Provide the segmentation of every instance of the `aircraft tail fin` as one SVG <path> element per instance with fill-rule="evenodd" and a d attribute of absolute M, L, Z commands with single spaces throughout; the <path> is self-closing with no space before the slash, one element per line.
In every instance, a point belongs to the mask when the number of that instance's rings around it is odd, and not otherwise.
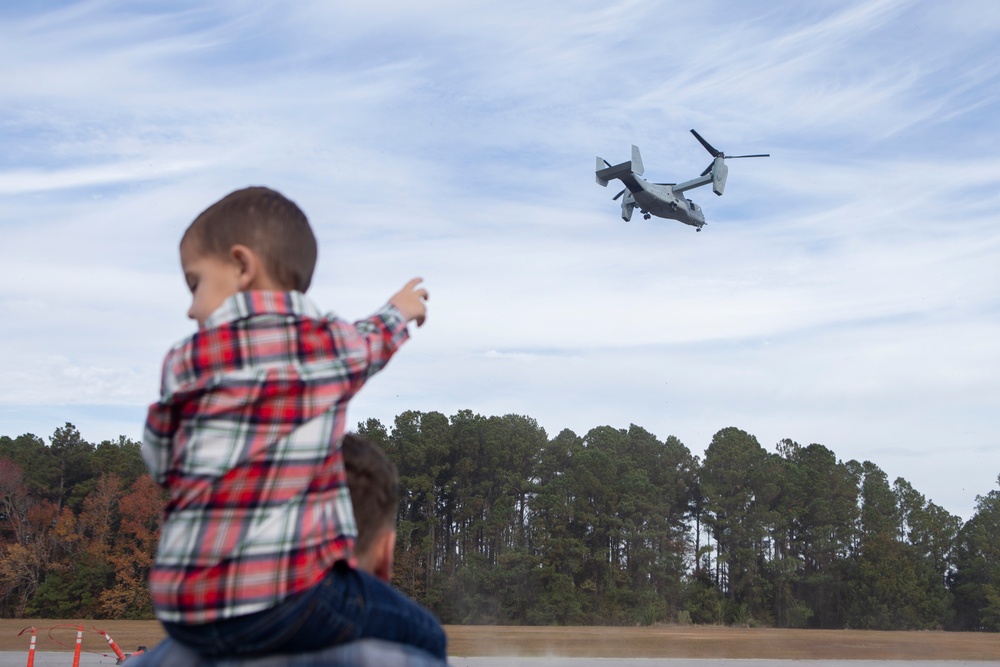
<path fill-rule="evenodd" d="M 625 162 L 614 166 L 609 165 L 601 158 L 597 158 L 598 161 L 595 175 L 597 183 L 605 187 L 609 181 L 618 178 L 630 176 L 633 175 L 632 162 Z"/>
<path fill-rule="evenodd" d="M 644 172 L 644 168 L 639 150 L 637 146 L 633 145 L 631 147 L 632 154 L 631 161 L 632 171 L 637 175 L 641 176 Z"/>
<path fill-rule="evenodd" d="M 606 187 L 609 181 L 605 178 L 602 178 L 601 172 L 605 170 L 606 167 L 610 167 L 609 163 L 599 156 L 596 159 L 596 166 L 595 171 L 596 177 L 596 181 L 600 186 Z"/>
<path fill-rule="evenodd" d="M 606 187 L 609 181 L 615 179 L 620 179 L 634 175 L 641 175 L 643 171 L 643 167 L 637 146 L 632 145 L 632 160 L 615 165 L 612 165 L 600 157 L 596 157 L 596 168 L 595 172 L 596 182 L 601 185 Z"/>

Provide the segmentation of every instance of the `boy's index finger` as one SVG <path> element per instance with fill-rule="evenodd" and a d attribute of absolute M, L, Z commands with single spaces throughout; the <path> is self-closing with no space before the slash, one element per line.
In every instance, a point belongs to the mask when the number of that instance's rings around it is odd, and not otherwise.
<path fill-rule="evenodd" d="M 425 301 L 429 299 L 429 293 L 427 289 L 422 287 L 418 288 L 418 285 L 423 282 L 423 277 L 415 277 L 408 282 L 404 288 L 404 289 L 412 292 L 422 300 Z"/>

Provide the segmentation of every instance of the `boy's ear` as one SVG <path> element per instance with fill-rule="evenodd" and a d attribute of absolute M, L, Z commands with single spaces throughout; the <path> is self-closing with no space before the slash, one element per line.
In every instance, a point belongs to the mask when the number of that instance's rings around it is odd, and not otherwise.
<path fill-rule="evenodd" d="M 230 258 L 234 263 L 238 270 L 238 286 L 241 291 L 251 289 L 260 278 L 262 274 L 262 263 L 259 256 L 247 246 L 240 244 L 236 244 L 230 250 Z"/>

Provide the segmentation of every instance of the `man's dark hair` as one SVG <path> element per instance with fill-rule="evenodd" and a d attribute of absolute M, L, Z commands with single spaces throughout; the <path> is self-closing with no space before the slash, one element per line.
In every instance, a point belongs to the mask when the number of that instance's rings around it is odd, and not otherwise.
<path fill-rule="evenodd" d="M 379 446 L 356 434 L 348 433 L 343 438 L 342 447 L 344 464 L 358 532 L 356 551 L 361 552 L 367 550 L 381 529 L 394 527 L 398 505 L 398 475 L 396 467 L 388 458 Z"/>
<path fill-rule="evenodd" d="M 231 193 L 206 209 L 189 226 L 181 240 L 196 243 L 194 250 L 200 254 L 217 257 L 226 257 L 233 246 L 239 244 L 245 245 L 261 257 L 268 275 L 283 289 L 305 292 L 310 285 L 317 258 L 317 242 L 306 216 L 296 204 L 279 193 L 266 187 L 248 187 Z"/>

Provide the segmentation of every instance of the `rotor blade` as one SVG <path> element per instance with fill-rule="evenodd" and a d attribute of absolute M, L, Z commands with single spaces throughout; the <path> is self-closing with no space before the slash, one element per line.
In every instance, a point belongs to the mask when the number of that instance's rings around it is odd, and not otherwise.
<path fill-rule="evenodd" d="M 603 163 L 609 168 L 613 166 L 606 160 L 602 158 Z"/>
<path fill-rule="evenodd" d="M 709 153 L 714 157 L 724 156 L 724 154 L 716 149 L 712 146 L 692 128 L 690 131 Z"/>
<path fill-rule="evenodd" d="M 619 198 L 625 193 L 627 188 L 623 189 L 613 197 L 613 201 L 617 200 Z"/>
<path fill-rule="evenodd" d="M 715 163 L 713 160 L 712 164 L 711 162 L 700 175 L 701 177 L 710 173 Z"/>
<path fill-rule="evenodd" d="M 729 156 L 725 156 L 726 159 L 747 158 L 766 157 L 770 157 L 770 154 L 754 154 L 752 155 L 745 155 Z"/>

